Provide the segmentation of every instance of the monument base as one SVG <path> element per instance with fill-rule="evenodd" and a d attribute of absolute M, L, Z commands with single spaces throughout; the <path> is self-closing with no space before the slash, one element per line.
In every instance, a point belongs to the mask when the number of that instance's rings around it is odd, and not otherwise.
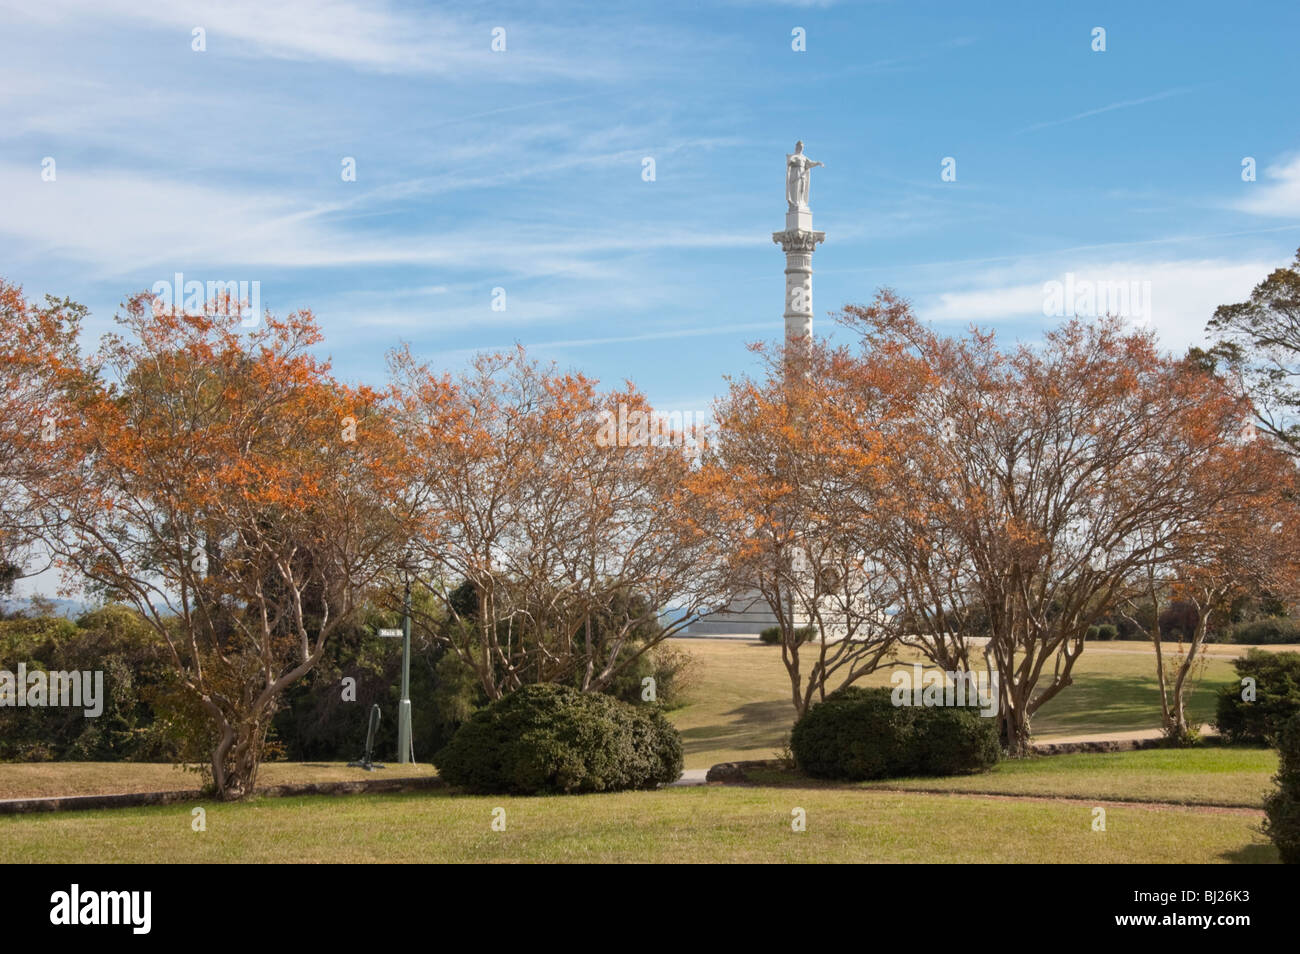
<path fill-rule="evenodd" d="M 735 600 L 724 609 L 704 616 L 687 626 L 685 635 L 695 636 L 710 635 L 751 635 L 757 637 L 763 630 L 779 626 L 781 622 L 762 596 L 756 592 L 750 592 Z M 823 614 L 826 637 L 832 642 L 844 638 L 848 630 L 847 626 L 828 618 L 828 614 Z M 816 621 L 804 613 L 796 612 L 794 616 L 795 627 L 812 626 L 817 627 Z"/>

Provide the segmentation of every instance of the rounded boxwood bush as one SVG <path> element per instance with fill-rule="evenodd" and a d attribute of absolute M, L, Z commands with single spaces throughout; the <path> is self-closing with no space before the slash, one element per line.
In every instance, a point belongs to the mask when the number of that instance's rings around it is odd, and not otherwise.
<path fill-rule="evenodd" d="M 1269 743 L 1275 738 L 1282 725 L 1294 715 L 1300 713 L 1300 652 L 1272 652 L 1251 648 L 1246 656 L 1235 659 L 1233 665 L 1239 680 L 1220 689 L 1214 723 L 1219 732 L 1230 741 L 1236 743 Z M 1242 699 L 1244 678 L 1255 679 L 1255 699 L 1248 701 Z"/>
<path fill-rule="evenodd" d="M 954 775 L 985 771 L 1000 759 L 1001 750 L 996 718 L 981 716 L 978 707 L 929 707 L 913 710 L 918 714 L 914 728 L 915 740 L 913 747 L 917 760 L 916 775 Z"/>
<path fill-rule="evenodd" d="M 843 780 L 861 780 L 918 775 L 945 775 L 982 771 L 994 765 L 1000 756 L 996 719 L 981 716 L 977 707 L 924 707 L 894 706 L 889 688 L 868 689 L 851 687 L 833 692 L 825 701 L 810 708 L 792 729 L 791 748 L 796 764 L 806 775 Z"/>
<path fill-rule="evenodd" d="M 815 777 L 859 780 L 886 777 L 897 774 L 899 767 L 906 763 L 911 740 L 912 710 L 892 706 L 889 690 L 870 691 L 854 687 L 837 691 L 809 709 L 796 723 L 791 733 L 791 751 L 800 770 Z"/>
<path fill-rule="evenodd" d="M 542 684 L 527 686 L 475 712 L 434 760 L 441 776 L 451 784 L 478 794 L 528 794 L 593 792 L 651 788 L 676 780 L 682 772 L 683 756 L 679 734 L 657 708 L 633 706 L 601 693 L 583 693 L 568 686 Z"/>

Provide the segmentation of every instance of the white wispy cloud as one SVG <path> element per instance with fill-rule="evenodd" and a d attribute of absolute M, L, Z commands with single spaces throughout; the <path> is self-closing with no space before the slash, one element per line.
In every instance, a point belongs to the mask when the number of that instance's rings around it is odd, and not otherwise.
<path fill-rule="evenodd" d="M 545 348 L 561 348 L 584 347 L 658 340 L 668 340 L 729 334 L 738 334 L 757 331 L 772 332 L 774 321 L 731 324 L 700 328 L 678 328 L 620 336 L 589 337 L 563 340 L 535 342 L 531 347 L 540 349 Z"/>
<path fill-rule="evenodd" d="M 1016 131 L 1022 133 L 1065 124 L 1113 111 L 1146 104 L 1191 92 L 1199 87 L 1187 86 L 1173 88 L 1154 94 L 1138 98 L 1119 101 L 1095 108 L 1086 110 L 1063 118 L 1032 124 Z"/>
<path fill-rule="evenodd" d="M 175 182 L 133 172 L 90 170 L 68 163 L 58 165 L 56 181 L 43 182 L 37 165 L 0 164 L 0 188 L 9 204 L 0 222 L 0 235 L 10 235 L 28 256 L 57 255 L 89 265 L 101 276 L 128 275 L 144 267 L 166 267 L 189 261 L 221 266 L 310 268 L 409 264 L 496 268 L 505 274 L 594 275 L 599 258 L 621 253 L 641 253 L 660 249 L 752 247 L 764 246 L 766 235 L 742 230 L 698 229 L 650 222 L 586 229 L 497 221 L 489 228 L 469 225 L 401 235 L 361 232 L 330 221 L 338 205 L 298 200 L 266 189 L 223 187 Z"/>
<path fill-rule="evenodd" d="M 638 343 L 650 341 L 673 340 L 728 335 L 752 335 L 755 331 L 771 334 L 774 322 L 766 321 L 691 328 L 674 328 L 620 336 L 594 336 L 556 340 L 533 340 L 520 339 L 507 343 L 485 344 L 481 346 L 438 351 L 438 357 L 445 362 L 457 363 L 478 354 L 509 350 L 519 343 L 532 353 Z M 704 401 L 702 405 L 697 401 L 694 406 L 707 406 L 708 401 Z"/>
<path fill-rule="evenodd" d="M 40 4 L 1 0 L 7 18 L 63 28 L 72 23 L 136 24 L 177 33 L 177 43 L 188 46 L 194 28 L 206 30 L 207 51 L 223 50 L 238 55 L 337 63 L 365 71 L 462 77 L 488 73 L 505 82 L 523 82 L 539 73 L 574 76 L 606 75 L 618 65 L 596 56 L 568 56 L 556 30 L 508 15 L 497 24 L 425 7 L 401 7 L 385 0 L 282 0 L 270 4 L 261 0 L 44 0 Z M 506 52 L 493 52 L 491 30 L 498 26 L 506 30 Z M 518 30 L 514 45 L 510 43 L 512 30 Z"/>
<path fill-rule="evenodd" d="M 1264 260 L 1232 261 L 1220 259 L 1178 259 L 1157 261 L 1102 261 L 1025 265 L 1000 272 L 1001 282 L 938 293 L 918 303 L 919 312 L 929 321 L 992 323 L 1007 320 L 1039 319 L 1049 326 L 1074 313 L 1070 303 L 1066 303 L 1066 316 L 1044 315 L 1050 281 L 1065 284 L 1068 273 L 1076 290 L 1089 282 L 1093 288 L 1125 289 L 1131 293 L 1129 318 L 1148 320 L 1164 346 L 1176 351 L 1204 342 L 1204 326 L 1218 305 L 1247 299 L 1252 289 L 1278 264 Z M 1017 281 L 1005 281 L 1010 272 L 1024 276 Z"/>
<path fill-rule="evenodd" d="M 1267 167 L 1264 171 L 1266 182 L 1244 183 L 1242 187 L 1248 191 L 1245 197 L 1234 204 L 1239 210 L 1258 215 L 1280 217 L 1300 217 L 1300 154 Z"/>

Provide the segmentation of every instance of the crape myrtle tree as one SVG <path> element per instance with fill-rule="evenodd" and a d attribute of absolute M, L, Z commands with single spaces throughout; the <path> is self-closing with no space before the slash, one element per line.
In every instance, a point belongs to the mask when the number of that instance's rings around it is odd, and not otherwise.
<path fill-rule="evenodd" d="M 1160 353 L 1151 334 L 1126 331 L 1119 320 L 1071 321 L 1046 334 L 1042 345 L 1000 350 L 992 335 L 975 330 L 961 338 L 941 337 L 915 320 L 905 300 L 885 291 L 870 306 L 845 309 L 844 323 L 861 331 L 870 346 L 898 349 L 932 369 L 927 393 L 903 426 L 910 454 L 896 457 L 896 482 L 910 505 L 896 510 L 890 551 L 910 634 L 943 669 L 969 671 L 981 646 L 988 667 L 999 679 L 999 721 L 1004 744 L 1013 756 L 1028 752 L 1032 715 L 1069 685 L 1089 627 L 1112 607 L 1136 570 L 1163 558 L 1182 535 L 1200 527 L 1212 512 L 1214 495 L 1197 494 L 1197 470 L 1217 464 L 1226 444 L 1239 433 L 1246 405 L 1219 380 Z"/>
<path fill-rule="evenodd" d="M 25 300 L 20 287 L 0 280 L 0 592 L 6 592 L 20 577 L 45 567 L 29 565 L 32 545 L 39 535 L 39 516 L 32 506 L 32 489 L 39 485 L 54 464 L 60 393 L 80 371 L 77 337 L 85 307 L 47 296 L 43 306 Z"/>
<path fill-rule="evenodd" d="M 219 797 L 237 800 L 253 791 L 270 721 L 284 690 L 311 670 L 322 657 L 330 634 L 351 619 L 394 551 L 394 526 L 383 505 L 393 479 L 391 441 L 378 394 L 336 382 L 327 365 L 309 352 L 322 338 L 309 311 L 278 319 L 267 314 L 249 331 L 227 301 L 210 303 L 200 315 L 162 307 L 150 295 L 131 298 L 119 319 L 125 333 L 105 335 L 86 380 L 68 392 L 58 447 L 60 468 L 41 487 L 47 542 L 67 571 L 137 608 L 167 648 L 179 693 L 194 715 L 195 732 L 207 743 L 213 785 Z"/>
<path fill-rule="evenodd" d="M 450 647 L 473 671 L 492 701 L 531 682 L 560 682 L 599 692 L 642 655 L 696 618 L 711 599 L 720 574 L 707 563 L 707 542 L 685 517 L 692 500 L 682 490 L 695 450 L 682 433 L 659 433 L 646 399 L 631 387 L 602 393 L 590 379 L 536 364 L 522 350 L 479 357 L 459 379 L 436 374 L 402 348 L 391 355 L 393 417 L 408 459 L 408 480 L 393 507 L 410 527 L 410 560 L 419 581 L 437 596 L 438 614 L 415 614 L 415 625 Z"/>
<path fill-rule="evenodd" d="M 1300 456 L 1300 250 L 1291 266 L 1276 269 L 1254 288 L 1248 301 L 1218 306 L 1206 330 L 1217 342 L 1210 355 L 1216 359 L 1223 359 L 1237 374 L 1254 401 L 1255 420 L 1261 429 L 1277 438 L 1295 455 Z"/>
<path fill-rule="evenodd" d="M 690 484 L 701 532 L 710 538 L 717 560 L 727 567 L 733 587 L 755 593 L 780 622 L 782 657 L 789 678 L 791 700 L 799 716 L 833 689 L 850 684 L 877 669 L 895 646 L 898 594 L 894 579 L 883 567 L 888 516 L 901 504 L 889 482 L 889 457 L 907 450 L 889 442 L 889 423 L 905 410 L 918 382 L 907 371 L 905 354 L 854 355 L 816 343 L 792 342 L 778 358 L 759 345 L 755 349 L 768 361 L 766 378 L 736 380 L 714 409 L 716 436 Z"/>
<path fill-rule="evenodd" d="M 1153 642 L 1157 680 L 1161 695 L 1163 729 L 1170 739 L 1181 744 L 1195 741 L 1196 729 L 1187 722 L 1186 693 L 1199 670 L 1200 651 L 1213 625 L 1228 618 L 1234 601 L 1257 591 L 1294 592 L 1297 572 L 1296 468 L 1276 441 L 1268 437 L 1244 438 L 1232 426 L 1232 416 L 1217 434 L 1205 433 L 1185 438 L 1219 445 L 1193 472 L 1185 475 L 1183 509 L 1176 534 L 1143 528 L 1136 533 L 1138 541 L 1160 538 L 1159 548 L 1145 549 L 1149 557 L 1136 565 L 1120 593 L 1120 612 L 1131 625 Z M 1170 655 L 1165 643 L 1177 632 L 1177 649 Z M 1188 367 L 1188 374 L 1207 375 L 1201 367 Z M 1247 420 L 1251 411 L 1246 406 L 1236 420 Z M 1234 403 L 1225 388 L 1224 400 Z"/>

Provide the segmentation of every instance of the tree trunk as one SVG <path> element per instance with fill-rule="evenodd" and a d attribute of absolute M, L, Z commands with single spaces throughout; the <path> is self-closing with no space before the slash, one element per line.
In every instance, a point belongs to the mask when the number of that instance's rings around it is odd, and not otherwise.
<path fill-rule="evenodd" d="M 1181 744 L 1187 744 L 1193 741 L 1193 734 L 1188 727 L 1185 701 L 1186 683 L 1196 661 L 1198 652 L 1203 643 L 1208 626 L 1211 602 L 1207 601 L 1205 610 L 1198 609 L 1198 620 L 1185 657 L 1179 666 L 1173 689 L 1173 720 L 1169 730 L 1171 737 Z"/>
<path fill-rule="evenodd" d="M 213 778 L 217 797 L 225 801 L 235 801 L 248 797 L 254 790 L 264 748 L 270 718 L 254 717 L 233 726 L 223 725 L 223 737 L 212 757 Z"/>
<path fill-rule="evenodd" d="M 1017 758 L 1028 756 L 1031 752 L 1031 735 L 1028 717 L 1024 706 L 1013 704 L 1000 713 L 1002 742 L 1006 749 L 1008 757 Z"/>

